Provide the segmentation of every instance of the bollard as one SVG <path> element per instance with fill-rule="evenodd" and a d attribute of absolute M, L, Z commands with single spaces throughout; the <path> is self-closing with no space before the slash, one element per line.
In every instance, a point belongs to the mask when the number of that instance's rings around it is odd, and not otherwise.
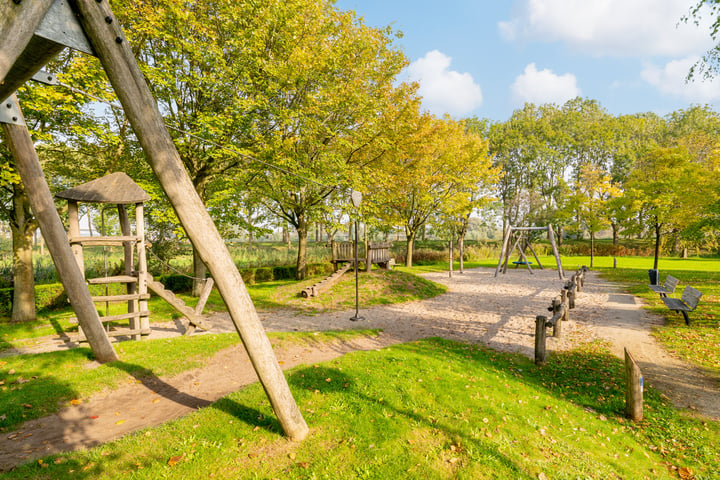
<path fill-rule="evenodd" d="M 547 320 L 545 316 L 536 316 L 535 348 L 535 364 L 540 365 L 544 365 L 546 360 L 546 324 Z"/>

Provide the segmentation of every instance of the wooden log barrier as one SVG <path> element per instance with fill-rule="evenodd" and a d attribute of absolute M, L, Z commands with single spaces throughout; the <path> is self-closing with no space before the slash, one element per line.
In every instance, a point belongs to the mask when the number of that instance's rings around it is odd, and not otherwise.
<path fill-rule="evenodd" d="M 574 279 L 572 279 L 566 283 L 564 287 L 567 293 L 568 305 L 570 309 L 575 309 L 575 301 L 577 289 L 577 285 Z"/>
<path fill-rule="evenodd" d="M 624 349 L 625 359 L 626 385 L 626 416 L 636 422 L 642 421 L 643 417 L 643 377 L 640 369 L 638 365 L 626 348 Z"/>
<path fill-rule="evenodd" d="M 535 364 L 540 365 L 544 365 L 546 361 L 546 330 L 547 320 L 545 316 L 536 316 L 535 346 Z"/>

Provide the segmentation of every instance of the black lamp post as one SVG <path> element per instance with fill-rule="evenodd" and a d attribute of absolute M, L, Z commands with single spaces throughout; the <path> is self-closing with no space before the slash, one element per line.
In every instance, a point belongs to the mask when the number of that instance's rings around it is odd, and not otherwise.
<path fill-rule="evenodd" d="M 355 212 L 355 226 L 354 259 L 355 286 L 356 294 L 356 311 L 354 316 L 350 318 L 351 322 L 365 319 L 359 316 L 359 304 L 358 259 L 358 209 L 362 201 L 362 194 L 354 189 L 351 193 L 351 199 Z"/>

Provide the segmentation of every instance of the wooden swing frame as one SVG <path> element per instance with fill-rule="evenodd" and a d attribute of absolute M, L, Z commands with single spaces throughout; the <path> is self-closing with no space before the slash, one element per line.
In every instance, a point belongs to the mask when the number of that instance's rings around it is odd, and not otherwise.
<path fill-rule="evenodd" d="M 500 257 L 494 276 L 497 277 L 500 272 L 506 274 L 510 257 L 515 249 L 518 249 L 520 259 L 518 265 L 523 264 L 527 267 L 530 274 L 534 274 L 525 253 L 525 249 L 529 248 L 538 264 L 539 268 L 543 269 L 542 265 L 535 251 L 527 238 L 526 232 L 531 231 L 546 231 L 551 244 L 556 262 L 559 279 L 564 280 L 565 278 L 560 257 L 555 239 L 554 231 L 551 225 L 544 227 L 523 227 L 509 226 L 505 234 L 501 250 Z M 508 248 L 512 237 L 515 239 L 511 248 Z"/>
<path fill-rule="evenodd" d="M 243 281 L 222 238 L 188 176 L 150 90 L 107 0 L 16 0 L 0 2 L 0 99 L 4 100 L 0 105 L 6 114 L 1 122 L 7 143 L 17 163 L 17 169 L 62 282 L 95 356 L 101 363 L 119 359 L 103 328 L 79 267 L 74 257 L 63 225 L 56 208 L 16 96 L 14 92 L 41 69 L 51 59 L 66 47 L 93 54 L 98 57 L 154 172 L 195 248 L 211 273 L 226 304 L 232 320 L 284 431 L 292 440 L 303 440 L 308 432 L 308 427 L 293 398 L 290 389 Z"/>

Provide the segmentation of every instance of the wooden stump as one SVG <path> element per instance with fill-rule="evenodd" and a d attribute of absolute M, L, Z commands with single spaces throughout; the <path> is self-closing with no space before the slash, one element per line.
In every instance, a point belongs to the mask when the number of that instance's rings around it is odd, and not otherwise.
<path fill-rule="evenodd" d="M 535 346 L 535 364 L 540 365 L 544 365 L 546 361 L 546 326 L 547 320 L 545 316 L 536 316 Z"/>

